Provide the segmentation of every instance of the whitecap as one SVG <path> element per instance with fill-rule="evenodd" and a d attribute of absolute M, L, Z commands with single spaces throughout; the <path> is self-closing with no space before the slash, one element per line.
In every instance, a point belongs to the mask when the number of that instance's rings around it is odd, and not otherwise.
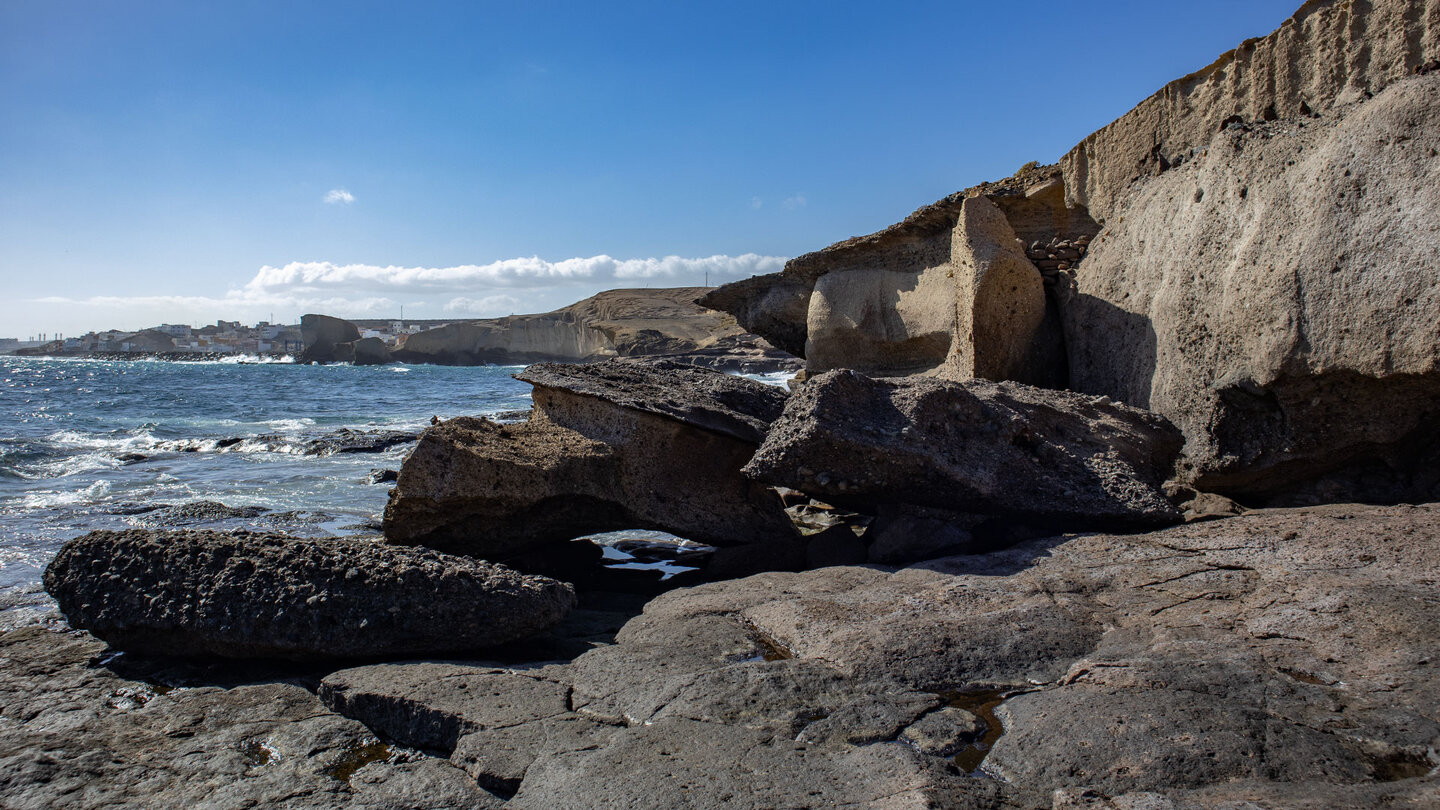
<path fill-rule="evenodd" d="M 52 490 L 27 493 L 19 499 L 20 507 L 30 509 L 46 509 L 61 506 L 85 503 L 97 503 L 105 499 L 112 489 L 109 481 L 96 481 L 87 486 L 78 490 L 60 491 Z"/>

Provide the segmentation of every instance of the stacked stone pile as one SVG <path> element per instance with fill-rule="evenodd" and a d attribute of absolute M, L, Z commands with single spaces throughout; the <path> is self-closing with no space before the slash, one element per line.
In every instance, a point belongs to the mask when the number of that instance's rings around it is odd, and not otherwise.
<path fill-rule="evenodd" d="M 1036 265 L 1045 281 L 1046 287 L 1053 287 L 1057 282 L 1061 273 L 1073 275 L 1086 254 L 1092 237 L 1086 234 L 1068 238 L 1054 236 L 1047 242 L 1033 241 L 1025 248 L 1026 256 Z"/>

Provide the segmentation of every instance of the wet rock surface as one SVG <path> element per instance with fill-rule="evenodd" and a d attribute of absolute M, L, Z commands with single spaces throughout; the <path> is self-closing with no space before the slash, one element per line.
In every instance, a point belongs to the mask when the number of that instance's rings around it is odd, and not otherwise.
<path fill-rule="evenodd" d="M 905 504 L 962 514 L 1012 516 L 1035 523 L 1074 528 L 1156 526 L 1180 521 L 1180 514 L 1159 490 L 1181 445 L 1178 432 L 1160 417 L 1133 408 L 1075 394 L 986 381 L 951 382 L 929 379 L 875 380 L 853 372 L 837 371 L 814 377 L 798 389 L 745 472 L 761 481 L 800 490 L 827 502 L 872 511 L 883 505 Z"/>
<path fill-rule="evenodd" d="M 618 360 L 586 366 L 534 365 L 518 376 L 535 384 L 533 413 L 525 423 L 501 425 L 481 419 L 457 418 L 428 429 L 405 462 L 385 513 L 386 536 L 392 543 L 421 544 L 501 561 L 544 546 L 551 548 L 585 534 L 626 529 L 656 529 L 717 546 L 788 542 L 795 537 L 777 494 L 739 474 L 771 420 L 780 413 L 785 397 L 783 390 L 754 381 L 676 363 Z"/>
<path fill-rule="evenodd" d="M 541 632 L 562 619 L 574 602 L 573 588 L 561 582 L 519 573 L 496 565 L 422 549 L 394 548 L 371 542 L 297 538 L 278 534 L 131 530 L 92 532 L 65 545 L 45 572 L 45 586 L 71 624 L 122 648 L 159 654 L 302 659 L 432 653 L 488 647 Z"/>

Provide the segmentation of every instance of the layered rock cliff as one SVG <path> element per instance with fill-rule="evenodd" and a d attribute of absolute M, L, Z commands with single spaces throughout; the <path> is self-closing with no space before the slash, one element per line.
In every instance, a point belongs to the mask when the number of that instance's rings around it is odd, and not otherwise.
<path fill-rule="evenodd" d="M 1058 167 L 1028 167 L 1008 180 L 969 189 L 921 209 L 896 226 L 792 260 L 782 272 L 723 287 L 701 300 L 736 315 L 742 325 L 805 357 L 808 374 L 845 366 L 872 374 L 1006 379 L 1103 395 L 1160 413 L 1182 428 L 1187 440 L 1182 477 L 1191 484 L 1258 503 L 1423 500 L 1440 494 L 1440 381 L 1440 337 L 1433 257 L 1440 246 L 1440 50 L 1440 0 L 1314 0 L 1265 38 L 1248 41 L 1201 71 L 1172 83 L 1069 151 Z"/>
<path fill-rule="evenodd" d="M 1202 69 L 1170 83 L 1119 119 L 1083 140 L 1061 160 L 1070 203 L 1085 207 L 1097 220 L 1109 221 L 1129 184 L 1144 175 L 1156 174 L 1189 158 L 1195 150 L 1203 149 L 1228 120 L 1256 121 L 1306 117 L 1369 98 L 1394 82 L 1430 65 L 1440 54 L 1440 0 L 1309 0 L 1273 33 L 1246 41 Z"/>
<path fill-rule="evenodd" d="M 611 289 L 554 312 L 457 322 L 409 335 L 399 347 L 383 351 L 377 339 L 359 340 L 359 332 L 346 332 L 335 325 L 346 323 L 326 316 L 304 316 L 307 325 L 305 360 L 354 362 L 368 364 L 398 361 L 447 365 L 518 364 L 536 362 L 583 362 L 619 356 L 686 356 L 695 364 L 740 370 L 761 370 L 792 365 L 794 360 L 740 327 L 731 315 L 697 305 L 695 301 L 710 288 Z"/>

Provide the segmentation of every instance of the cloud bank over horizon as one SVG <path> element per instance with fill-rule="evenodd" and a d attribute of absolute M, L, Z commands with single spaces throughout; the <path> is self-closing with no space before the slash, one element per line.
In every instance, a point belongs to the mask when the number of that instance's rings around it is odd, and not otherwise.
<path fill-rule="evenodd" d="M 322 262 L 291 262 L 279 267 L 263 265 L 249 281 L 218 296 L 172 295 L 99 295 L 84 297 L 52 296 L 36 299 L 33 303 L 65 311 L 69 334 L 112 328 L 130 329 L 167 323 L 204 323 L 225 320 L 295 322 L 302 313 L 316 312 L 350 318 L 395 317 L 403 305 L 407 319 L 482 318 L 553 310 L 610 288 L 713 286 L 782 269 L 786 258 L 749 253 L 737 256 L 681 257 L 618 259 L 605 255 L 550 261 L 533 256 L 496 261 L 489 264 L 442 267 L 412 267 Z"/>

